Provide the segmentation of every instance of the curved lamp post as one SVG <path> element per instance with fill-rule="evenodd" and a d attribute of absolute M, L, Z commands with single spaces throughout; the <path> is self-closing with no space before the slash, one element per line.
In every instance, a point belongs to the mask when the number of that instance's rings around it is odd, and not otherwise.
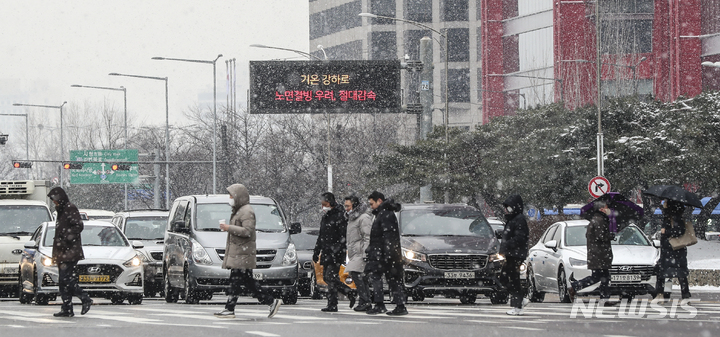
<path fill-rule="evenodd" d="M 217 193 L 216 189 L 217 183 L 217 141 L 216 143 L 217 135 L 217 115 L 216 111 L 217 101 L 216 76 L 216 61 L 224 55 L 220 54 L 213 60 L 211 61 L 204 60 L 184 59 L 173 58 L 159 57 L 152 57 L 153 60 L 164 60 L 196 63 L 213 64 L 213 194 Z"/>

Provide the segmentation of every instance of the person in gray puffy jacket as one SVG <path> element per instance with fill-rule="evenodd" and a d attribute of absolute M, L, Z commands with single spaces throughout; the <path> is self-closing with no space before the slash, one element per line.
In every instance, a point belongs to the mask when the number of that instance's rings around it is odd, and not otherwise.
<path fill-rule="evenodd" d="M 360 202 L 358 197 L 354 196 L 350 196 L 345 198 L 344 204 L 348 221 L 346 238 L 348 262 L 345 269 L 351 276 L 356 286 L 359 299 L 359 305 L 353 309 L 356 311 L 366 311 L 372 308 L 372 304 L 369 291 L 368 276 L 364 274 L 365 264 L 365 251 L 369 245 L 370 239 L 370 233 L 372 225 L 372 217 L 366 204 Z"/>

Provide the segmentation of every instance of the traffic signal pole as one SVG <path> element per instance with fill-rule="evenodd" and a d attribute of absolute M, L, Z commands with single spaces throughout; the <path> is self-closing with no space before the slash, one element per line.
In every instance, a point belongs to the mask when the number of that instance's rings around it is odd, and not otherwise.
<path fill-rule="evenodd" d="M 432 131 L 432 113 L 433 109 L 432 106 L 434 101 L 433 92 L 433 60 L 432 39 L 426 36 L 420 39 L 420 60 L 422 63 L 422 70 L 420 73 L 420 103 L 422 106 L 421 122 L 420 124 L 421 128 L 420 132 L 421 140 L 426 140 L 428 136 Z M 420 201 L 425 202 L 433 200 L 432 191 L 432 185 L 428 184 L 420 187 Z"/>

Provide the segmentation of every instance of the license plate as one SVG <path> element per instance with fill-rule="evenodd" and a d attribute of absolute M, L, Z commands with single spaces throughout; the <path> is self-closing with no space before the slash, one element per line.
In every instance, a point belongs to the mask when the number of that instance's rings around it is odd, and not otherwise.
<path fill-rule="evenodd" d="M 611 282 L 637 282 L 641 281 L 641 275 L 639 274 L 624 274 L 622 275 L 611 275 Z"/>
<path fill-rule="evenodd" d="M 16 267 L 6 267 L 3 269 L 3 273 L 6 274 L 18 274 L 18 268 Z"/>
<path fill-rule="evenodd" d="M 84 283 L 105 283 L 110 282 L 110 276 L 108 275 L 79 275 L 79 282 Z"/>
<path fill-rule="evenodd" d="M 470 279 L 475 278 L 475 272 L 445 272 L 444 274 L 444 278 L 455 279 Z"/>
<path fill-rule="evenodd" d="M 261 273 L 253 273 L 253 278 L 256 280 L 262 280 L 263 278 L 263 274 Z"/>

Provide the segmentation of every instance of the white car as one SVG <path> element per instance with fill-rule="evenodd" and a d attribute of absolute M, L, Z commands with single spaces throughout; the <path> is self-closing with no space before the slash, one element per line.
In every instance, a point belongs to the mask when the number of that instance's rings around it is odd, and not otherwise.
<path fill-rule="evenodd" d="M 571 274 L 578 280 L 590 275 L 592 271 L 587 268 L 586 231 L 589 222 L 585 220 L 573 220 L 554 223 L 548 228 L 536 245 L 530 248 L 527 260 L 528 296 L 532 302 L 542 302 L 546 293 L 557 293 L 562 302 L 571 302 L 567 290 L 570 283 L 569 279 Z M 610 289 L 611 294 L 627 298 L 650 293 L 654 290 L 656 280 L 655 266 L 659 257 L 659 242 L 652 242 L 637 226 L 631 225 L 616 233 L 612 244 L 613 256 Z M 578 295 L 599 295 L 598 284 L 578 291 Z"/>
<path fill-rule="evenodd" d="M 80 286 L 93 297 L 102 297 L 110 299 L 113 304 L 119 304 L 127 299 L 130 304 L 141 304 L 143 297 L 143 263 L 135 250 L 144 247 L 140 241 L 129 242 L 123 233 L 110 222 L 100 221 L 85 221 L 81 237 L 85 259 L 78 262 L 76 270 Z M 59 293 L 58 282 L 58 269 L 52 260 L 53 240 L 56 226 L 54 222 L 44 222 L 33 234 L 30 241 L 26 243 L 19 265 L 20 272 L 19 283 L 21 290 L 19 299 L 22 304 L 33 302 L 43 305 L 56 298 Z"/>

